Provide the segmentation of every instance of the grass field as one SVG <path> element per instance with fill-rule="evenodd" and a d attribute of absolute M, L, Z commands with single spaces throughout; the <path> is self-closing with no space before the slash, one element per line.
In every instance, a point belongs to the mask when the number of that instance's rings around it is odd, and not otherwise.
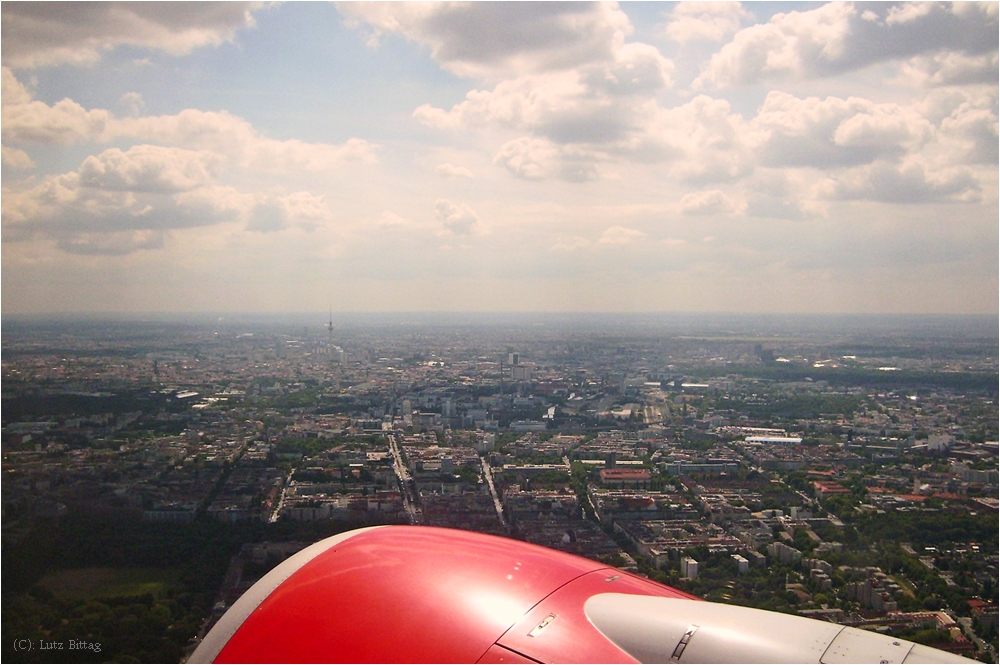
<path fill-rule="evenodd" d="M 64 570 L 47 575 L 40 580 L 40 584 L 49 590 L 57 597 L 64 600 L 80 600 L 104 598 L 136 596 L 147 594 L 159 595 L 178 580 L 180 573 L 179 569 L 150 567 L 121 568 L 96 567 Z"/>

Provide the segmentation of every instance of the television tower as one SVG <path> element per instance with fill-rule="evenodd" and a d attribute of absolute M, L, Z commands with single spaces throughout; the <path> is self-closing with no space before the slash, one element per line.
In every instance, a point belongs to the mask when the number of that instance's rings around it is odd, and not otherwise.
<path fill-rule="evenodd" d="M 332 356 L 333 351 L 333 347 L 332 338 L 333 334 L 334 326 L 332 319 L 332 305 L 330 309 L 329 320 L 326 326 L 328 333 L 328 351 Z"/>

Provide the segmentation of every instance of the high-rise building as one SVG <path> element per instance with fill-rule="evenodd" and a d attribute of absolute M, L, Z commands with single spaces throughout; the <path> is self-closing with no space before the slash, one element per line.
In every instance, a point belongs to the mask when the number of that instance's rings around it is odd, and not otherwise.
<path fill-rule="evenodd" d="M 692 579 L 696 579 L 698 575 L 698 562 L 694 559 L 690 557 L 683 557 L 681 560 L 681 576 L 687 578 Z"/>

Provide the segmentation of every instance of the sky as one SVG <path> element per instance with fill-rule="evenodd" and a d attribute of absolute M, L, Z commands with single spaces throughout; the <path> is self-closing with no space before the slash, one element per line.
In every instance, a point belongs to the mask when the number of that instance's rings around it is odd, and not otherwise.
<path fill-rule="evenodd" d="M 2 314 L 198 312 L 647 312 L 996 314 L 998 310 L 998 7 L 991 3 L 360 3 L 36 3 L 2 2 Z"/>

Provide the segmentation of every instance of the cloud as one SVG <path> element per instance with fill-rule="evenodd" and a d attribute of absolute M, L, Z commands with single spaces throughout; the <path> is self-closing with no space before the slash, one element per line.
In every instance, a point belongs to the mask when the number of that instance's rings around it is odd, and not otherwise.
<path fill-rule="evenodd" d="M 382 212 L 380 216 L 374 221 L 375 226 L 387 230 L 397 230 L 409 228 L 415 226 L 415 222 L 391 211 L 386 210 Z"/>
<path fill-rule="evenodd" d="M 79 170 L 80 186 L 112 191 L 146 192 L 165 193 L 187 191 L 208 185 L 214 182 L 221 168 L 222 160 L 218 155 L 205 151 L 194 151 L 150 145 L 137 145 L 124 152 L 116 148 L 106 150 L 99 155 L 86 157 Z"/>
<path fill-rule="evenodd" d="M 971 56 L 952 51 L 944 51 L 931 55 L 923 55 L 912 58 L 902 65 L 897 80 L 915 87 L 931 87 L 995 83 L 1000 75 L 997 52 Z"/>
<path fill-rule="evenodd" d="M 1 146 L 0 150 L 2 150 L 2 162 L 4 166 L 11 168 L 22 170 L 28 170 L 34 168 L 35 164 L 28 154 L 22 150 L 5 146 Z"/>
<path fill-rule="evenodd" d="M 822 200 L 816 201 L 814 177 L 804 170 L 781 169 L 759 169 L 745 182 L 746 200 L 745 207 L 747 214 L 753 217 L 792 220 L 803 220 L 820 216 L 826 213 L 826 203 Z"/>
<path fill-rule="evenodd" d="M 899 5 L 895 5 L 890 7 L 884 22 L 888 25 L 902 24 L 911 22 L 927 16 L 935 10 L 934 4 L 929 2 L 906 2 Z"/>
<path fill-rule="evenodd" d="M 752 18 L 752 14 L 743 9 L 739 2 L 682 2 L 677 4 L 671 12 L 665 30 L 666 35 L 675 41 L 683 43 L 695 40 L 703 40 L 717 42 L 729 37 L 739 30 L 742 21 Z"/>
<path fill-rule="evenodd" d="M 200 47 L 215 46 L 232 40 L 239 29 L 254 26 L 252 15 L 263 3 L 234 2 L 220 3 L 163 3 L 129 2 L 73 3 L 13 2 L 0 5 L 2 33 L 2 58 L 4 65 L 16 68 L 31 68 L 64 64 L 89 65 L 99 60 L 103 53 L 122 45 L 164 51 L 172 55 L 185 55 Z"/>
<path fill-rule="evenodd" d="M 174 115 L 117 118 L 105 109 L 86 109 L 68 98 L 51 106 L 39 101 L 32 101 L 31 96 L 7 67 L 3 69 L 2 137 L 5 143 L 30 143 L 67 145 L 89 142 L 106 142 L 117 139 L 128 139 L 173 145 L 190 150 L 205 150 L 220 154 L 244 168 L 267 172 L 295 170 L 320 171 L 336 168 L 348 163 L 373 163 L 377 161 L 378 146 L 361 139 L 353 138 L 340 145 L 304 142 L 296 139 L 278 140 L 268 138 L 255 129 L 247 120 L 224 111 L 214 112 L 186 109 Z"/>
<path fill-rule="evenodd" d="M 321 171 L 338 167 L 351 162 L 373 163 L 377 161 L 376 146 L 362 139 L 351 139 L 340 145 L 308 143 L 296 139 L 282 140 L 270 139 L 254 129 L 248 121 L 224 111 L 214 112 L 187 109 L 175 115 L 120 119 L 113 124 L 108 132 L 116 136 L 168 143 L 191 149 L 212 151 L 223 154 L 242 167 L 262 171 L 282 171 L 299 169 Z"/>
<path fill-rule="evenodd" d="M 3 233 L 6 240 L 22 240 L 38 235 L 54 239 L 60 248 L 74 253 L 119 254 L 140 249 L 151 249 L 163 246 L 163 232 L 168 230 L 212 225 L 247 217 L 255 198 L 216 182 L 221 160 L 216 154 L 140 144 L 125 151 L 114 148 L 86 158 L 76 172 L 45 176 L 39 183 L 21 190 L 5 190 L 2 202 Z"/>
<path fill-rule="evenodd" d="M 95 233 L 83 232 L 71 233 L 64 237 L 59 239 L 57 245 L 60 249 L 68 253 L 88 255 L 120 256 L 143 250 L 162 249 L 165 245 L 165 233 L 161 230 L 135 230 L 106 233 Z"/>
<path fill-rule="evenodd" d="M 120 98 L 120 104 L 126 109 L 126 114 L 132 117 L 137 117 L 141 115 L 145 105 L 142 95 L 137 92 L 129 92 L 124 94 Z"/>
<path fill-rule="evenodd" d="M 447 230 L 456 235 L 470 235 L 478 230 L 479 220 L 475 212 L 467 204 L 456 204 L 446 199 L 439 199 L 435 204 L 436 217 Z"/>
<path fill-rule="evenodd" d="M 914 108 L 891 104 L 878 104 L 859 98 L 842 99 L 831 97 L 822 100 L 814 97 L 801 99 L 787 93 L 771 91 L 751 124 L 757 153 L 762 163 L 769 166 L 810 166 L 821 168 L 842 165 L 869 163 L 880 158 L 899 156 L 917 150 L 933 136 L 933 125 Z"/>
<path fill-rule="evenodd" d="M 542 180 L 557 177 L 573 182 L 581 182 L 597 179 L 599 174 L 595 160 L 597 155 L 577 146 L 560 146 L 544 138 L 522 137 L 508 142 L 502 146 L 494 158 L 494 163 L 503 166 L 515 177 L 527 180 Z"/>
<path fill-rule="evenodd" d="M 51 106 L 38 101 L 32 101 L 32 96 L 25 86 L 20 83 L 9 68 L 2 67 L 2 106 L 0 110 L 0 126 L 4 142 L 69 145 L 90 140 L 100 140 L 104 135 L 113 117 L 107 110 L 87 110 L 71 100 L 64 99 Z"/>
<path fill-rule="evenodd" d="M 705 215 L 728 214 L 736 211 L 737 207 L 720 189 L 701 192 L 692 192 L 685 195 L 680 202 L 681 211 L 687 215 Z"/>
<path fill-rule="evenodd" d="M 280 231 L 288 228 L 288 223 L 284 208 L 274 202 L 264 202 L 256 205 L 250 212 L 246 230 L 265 233 Z"/>
<path fill-rule="evenodd" d="M 464 167 L 456 166 L 450 163 L 441 163 L 435 169 L 435 173 L 446 178 L 454 178 L 458 177 L 465 178 L 474 178 L 474 174 L 468 169 Z"/>
<path fill-rule="evenodd" d="M 622 45 L 633 29 L 627 17 L 616 5 L 605 3 L 348 3 L 338 4 L 338 8 L 353 27 L 365 22 L 374 32 L 372 44 L 384 33 L 397 33 L 429 49 L 432 58 L 445 70 L 460 76 L 496 80 L 515 75 L 561 70 L 610 59 L 614 50 Z"/>
<path fill-rule="evenodd" d="M 592 244 L 590 240 L 579 236 L 570 236 L 572 237 L 561 238 L 550 248 L 552 251 L 565 252 L 573 252 L 588 247 Z"/>
<path fill-rule="evenodd" d="M 917 3 L 903 6 L 886 4 L 873 5 L 861 13 L 851 3 L 831 2 L 809 11 L 774 14 L 768 23 L 754 25 L 741 30 L 713 56 L 694 84 L 697 90 L 711 85 L 724 86 L 753 85 L 766 81 L 813 79 L 863 68 L 872 64 L 938 52 L 948 49 L 971 55 L 994 53 L 997 49 L 997 11 L 986 3 Z"/>
<path fill-rule="evenodd" d="M 616 225 L 605 230 L 597 242 L 604 245 L 627 245 L 647 236 L 647 234 L 638 230 Z"/>
<path fill-rule="evenodd" d="M 901 204 L 936 202 L 978 202 L 981 198 L 981 189 L 967 168 L 932 169 L 914 158 L 899 165 L 882 161 L 843 172 L 826 179 L 819 186 L 820 195 L 834 200 L 867 200 Z"/>
<path fill-rule="evenodd" d="M 746 141 L 748 128 L 741 115 L 732 113 L 728 101 L 699 95 L 686 104 L 670 109 L 657 109 L 646 122 L 641 131 L 637 131 L 630 142 L 622 147 L 620 153 L 638 161 L 669 163 L 673 176 L 693 184 L 738 180 L 752 173 L 754 166 L 754 157 Z"/>
<path fill-rule="evenodd" d="M 615 60 L 595 67 L 527 75 L 501 82 L 492 91 L 474 90 L 468 93 L 465 100 L 446 111 L 426 104 L 417 108 L 413 115 L 419 121 L 429 126 L 447 129 L 465 129 L 497 125 L 538 133 L 560 143 L 581 142 L 605 142 L 622 138 L 636 115 L 636 107 L 653 94 L 668 87 L 671 65 L 651 46 L 630 43 L 617 51 Z"/>
<path fill-rule="evenodd" d="M 23 191 L 5 191 L 2 203 L 2 214 L 5 231 L 9 230 L 17 236 L 37 232 L 56 235 L 78 232 L 107 233 L 130 230 L 160 230 L 210 225 L 233 220 L 246 213 L 252 198 L 231 188 L 215 185 L 175 193 L 130 191 L 87 186 L 77 171 L 55 176 L 48 176 L 35 186 Z"/>

